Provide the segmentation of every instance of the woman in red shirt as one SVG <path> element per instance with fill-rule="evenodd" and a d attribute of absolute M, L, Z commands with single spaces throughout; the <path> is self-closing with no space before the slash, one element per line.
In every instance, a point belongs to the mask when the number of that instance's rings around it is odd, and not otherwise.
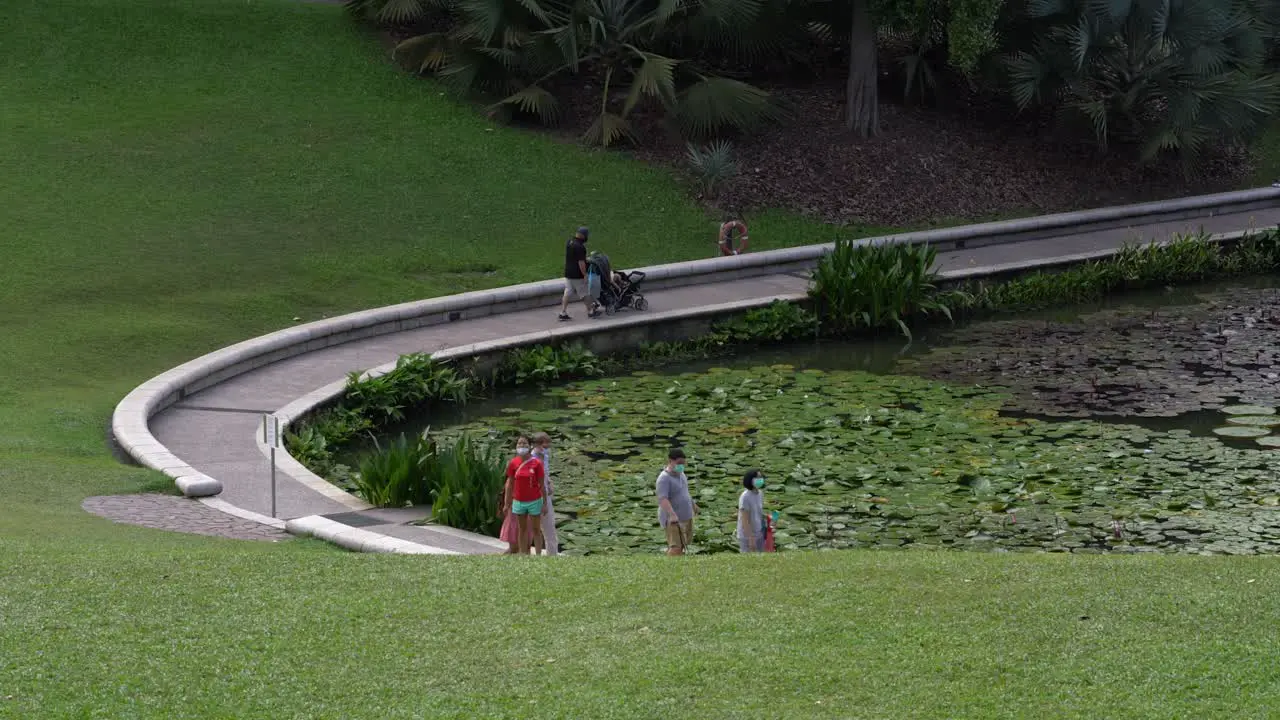
<path fill-rule="evenodd" d="M 525 456 L 523 460 L 519 455 L 508 466 L 509 487 L 511 487 L 511 513 L 515 516 L 518 534 L 518 553 L 523 554 L 528 552 L 540 530 L 541 516 L 546 510 L 543 495 L 543 484 L 545 477 L 545 470 L 541 461 L 535 457 Z M 521 438 L 527 447 L 527 439 Z M 515 460 L 522 460 L 517 466 Z"/>

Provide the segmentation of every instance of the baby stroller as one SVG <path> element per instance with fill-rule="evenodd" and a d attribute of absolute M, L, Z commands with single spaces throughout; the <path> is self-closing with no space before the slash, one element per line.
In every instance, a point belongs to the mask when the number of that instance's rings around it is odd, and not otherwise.
<path fill-rule="evenodd" d="M 598 287 L 598 292 L 594 297 L 607 314 L 612 314 L 623 308 L 632 308 L 642 311 L 648 309 L 648 303 L 639 289 L 646 275 L 640 271 L 633 271 L 629 273 L 613 271 L 607 256 L 594 251 L 588 258 L 588 288 Z"/>

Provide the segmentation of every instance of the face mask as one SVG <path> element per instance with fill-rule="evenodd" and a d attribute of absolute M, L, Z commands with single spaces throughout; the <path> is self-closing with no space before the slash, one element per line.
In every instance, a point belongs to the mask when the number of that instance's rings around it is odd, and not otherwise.
<path fill-rule="evenodd" d="M 674 469 L 677 474 L 683 474 L 685 470 L 685 465 L 681 463 L 674 466 Z"/>
<path fill-rule="evenodd" d="M 758 476 L 753 479 L 753 484 L 756 489 L 761 489 L 765 487 L 765 478 L 762 476 Z"/>
<path fill-rule="evenodd" d="M 522 456 L 527 456 L 530 452 L 530 448 L 522 446 L 516 448 L 517 455 Z"/>

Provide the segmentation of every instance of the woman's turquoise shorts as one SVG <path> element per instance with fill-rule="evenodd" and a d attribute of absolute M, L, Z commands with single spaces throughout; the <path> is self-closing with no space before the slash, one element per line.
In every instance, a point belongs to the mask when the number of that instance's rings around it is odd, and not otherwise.
<path fill-rule="evenodd" d="M 525 502 L 519 501 L 513 501 L 512 510 L 512 515 L 541 515 L 542 512 L 544 499 L 540 498 L 534 501 Z"/>

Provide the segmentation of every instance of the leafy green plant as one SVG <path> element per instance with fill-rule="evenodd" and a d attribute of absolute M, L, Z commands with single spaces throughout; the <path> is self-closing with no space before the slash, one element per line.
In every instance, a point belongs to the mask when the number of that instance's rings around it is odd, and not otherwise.
<path fill-rule="evenodd" d="M 498 499 L 505 483 L 505 468 L 501 458 L 491 446 L 481 445 L 464 434 L 448 446 L 432 445 L 437 449 L 433 459 L 439 481 L 434 491 L 433 516 L 435 522 L 492 536 L 498 535 L 502 520 L 498 515 L 499 503 Z"/>
<path fill-rule="evenodd" d="M 776 343 L 815 337 L 819 326 L 817 316 L 799 304 L 783 301 L 776 301 L 765 307 L 751 310 L 740 317 L 725 321 L 714 327 L 712 335 L 728 343 Z"/>
<path fill-rule="evenodd" d="M 304 425 L 295 432 L 289 431 L 285 433 L 285 446 L 288 453 L 302 464 L 321 475 L 322 470 L 327 471 L 331 466 L 333 455 L 329 445 L 329 440 L 322 428 L 315 425 Z"/>
<path fill-rule="evenodd" d="M 814 272 L 810 295 L 815 301 L 824 331 L 837 334 L 896 327 L 904 336 L 912 337 L 908 322 L 918 318 L 939 314 L 951 319 L 953 305 L 965 302 L 963 295 L 953 292 L 940 292 L 936 285 L 936 251 L 932 246 L 901 243 L 858 244 L 843 240 L 837 242 L 834 250 L 821 258 Z"/>
<path fill-rule="evenodd" d="M 707 197 L 715 197 L 722 186 L 738 175 L 739 167 L 733 156 L 732 146 L 728 141 L 720 140 L 706 146 L 701 147 L 689 142 L 686 149 L 687 161 L 703 195 Z"/>
<path fill-rule="evenodd" d="M 501 459 L 491 447 L 476 442 L 464 435 L 443 443 L 430 433 L 411 441 L 402 434 L 384 448 L 375 442 L 375 450 L 360 456 L 358 473 L 351 478 L 357 492 L 371 504 L 382 507 L 401 507 L 405 505 L 432 505 L 434 521 L 453 527 L 493 535 L 497 533 L 501 520 L 497 515 L 499 494 L 505 482 L 505 469 Z"/>
<path fill-rule="evenodd" d="M 425 440 L 410 441 L 402 434 L 384 449 L 375 442 L 376 450 L 361 457 L 358 463 L 359 473 L 354 479 L 358 493 L 368 502 L 378 507 L 399 507 L 409 504 L 419 505 L 430 502 L 439 476 L 432 471 L 430 458 L 434 453 L 434 445 Z"/>
<path fill-rule="evenodd" d="M 1032 46 L 1013 54 L 1007 61 L 1012 98 L 1021 109 L 1039 103 L 1056 107 L 1067 121 L 1084 121 L 1104 148 L 1112 139 L 1140 143 L 1145 160 L 1165 151 L 1177 151 L 1187 159 L 1214 142 L 1246 139 L 1280 104 L 1280 85 L 1263 66 L 1264 28 L 1255 15 L 1231 0 L 1193 0 L 1171 4 L 1165 0 L 1123 0 L 1099 3 L 1086 0 L 1030 0 L 1025 7 L 1036 36 Z"/>
<path fill-rule="evenodd" d="M 1056 305 L 1097 300 L 1112 291 L 1193 282 L 1231 274 L 1268 273 L 1280 270 L 1280 232 L 1273 230 L 1249 235 L 1231 246 L 1213 242 L 1204 234 L 1176 237 L 1170 243 L 1126 246 L 1110 258 L 1067 268 L 1059 272 L 1030 274 L 1000 283 L 973 283 L 966 288 L 969 301 L 965 306 L 969 310 L 1002 311 L 1032 310 Z"/>
<path fill-rule="evenodd" d="M 515 385 L 531 382 L 543 384 L 566 379 L 598 376 L 604 374 L 604 367 L 600 359 L 592 352 L 578 345 L 560 346 L 540 345 L 512 350 L 506 353 L 495 375 L 495 382 Z"/>

